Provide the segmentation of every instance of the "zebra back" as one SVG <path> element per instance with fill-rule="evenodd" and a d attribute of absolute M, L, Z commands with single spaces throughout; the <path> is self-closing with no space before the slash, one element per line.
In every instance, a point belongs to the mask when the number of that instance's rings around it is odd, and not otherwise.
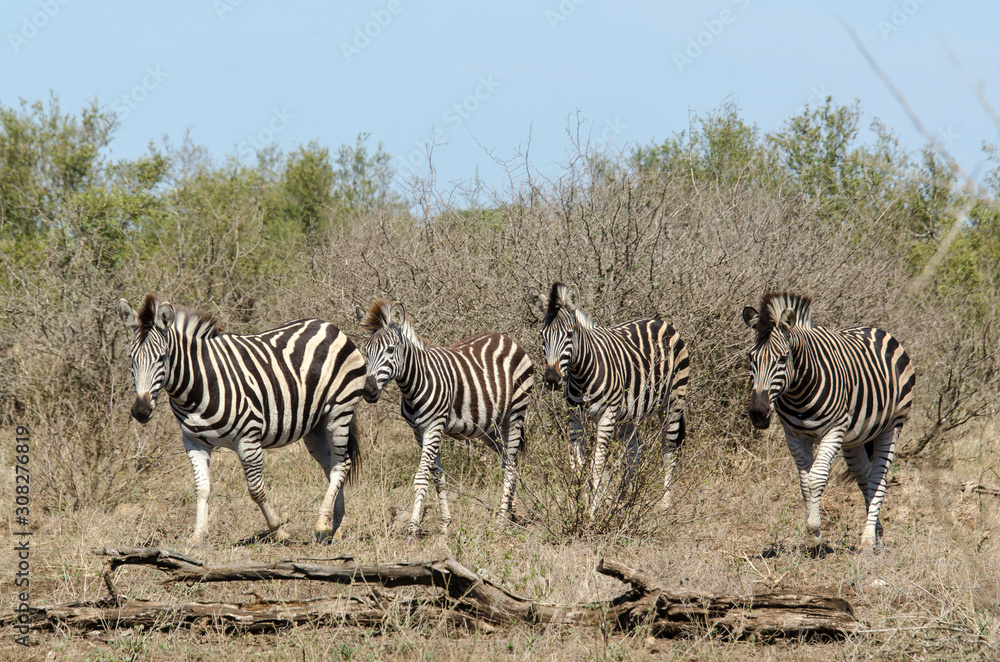
<path fill-rule="evenodd" d="M 139 324 L 130 350 L 133 377 L 138 385 L 144 372 L 162 372 L 162 389 L 170 396 L 171 406 L 184 432 L 207 443 L 229 442 L 249 434 L 258 435 L 262 447 L 279 447 L 301 438 L 315 427 L 321 418 L 336 409 L 352 412 L 364 382 L 364 359 L 352 341 L 333 324 L 315 319 L 296 320 L 262 333 L 245 336 L 221 332 L 213 316 L 180 307 L 169 307 L 172 323 L 166 328 L 156 327 L 157 309 L 167 310 L 169 305 L 155 297 L 148 297 L 138 316 Z"/>

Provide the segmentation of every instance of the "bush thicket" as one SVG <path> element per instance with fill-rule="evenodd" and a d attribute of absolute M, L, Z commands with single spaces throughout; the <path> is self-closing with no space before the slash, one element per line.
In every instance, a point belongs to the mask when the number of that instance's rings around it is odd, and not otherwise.
<path fill-rule="evenodd" d="M 909 351 L 917 369 L 916 407 L 904 435 L 904 451 L 946 464 L 965 425 L 997 415 L 1000 299 L 1000 168 L 992 171 L 982 192 L 961 191 L 955 168 L 929 148 L 915 156 L 902 151 L 888 128 L 873 122 L 873 144 L 859 141 L 862 109 L 825 100 L 768 134 L 744 121 L 732 103 L 693 121 L 689 130 L 625 154 L 592 153 L 582 148 L 555 179 L 545 179 L 528 165 L 507 188 L 459 205 L 418 180 L 405 193 L 395 190 L 390 158 L 380 146 L 370 153 L 365 133 L 335 153 L 313 142 L 287 154 L 268 148 L 251 165 L 232 158 L 219 162 L 189 141 L 153 147 L 140 159 L 111 162 L 104 154 L 117 126 L 96 104 L 73 116 L 53 101 L 0 109 L 0 423 L 35 429 L 44 470 L 39 497 L 47 508 L 73 508 L 89 502 L 121 499 L 156 475 L 159 455 L 180 449 L 174 422 L 161 414 L 150 434 L 128 424 L 127 338 L 115 311 L 120 296 L 135 302 L 147 291 L 214 313 L 231 332 L 255 332 L 291 318 L 316 316 L 332 320 L 360 342 L 364 336 L 352 321 L 354 309 L 381 295 L 403 301 L 421 334 L 442 345 L 486 329 L 509 333 L 540 361 L 539 320 L 525 299 L 526 285 L 545 290 L 554 279 L 577 284 L 586 310 L 601 324 L 654 315 L 672 322 L 689 346 L 692 370 L 687 400 L 688 436 L 678 475 L 736 466 L 736 448 L 753 446 L 755 435 L 745 418 L 748 334 L 738 313 L 769 289 L 789 289 L 813 296 L 815 322 L 828 326 L 875 325 L 891 331 Z M 524 471 L 526 513 L 558 532 L 579 530 L 576 477 L 556 475 L 565 469 L 564 405 L 538 392 Z M 391 404 L 363 411 L 372 428 L 399 418 Z M 960 233 L 940 262 L 934 262 L 944 237 L 964 210 Z M 636 513 L 648 495 L 635 494 Z"/>

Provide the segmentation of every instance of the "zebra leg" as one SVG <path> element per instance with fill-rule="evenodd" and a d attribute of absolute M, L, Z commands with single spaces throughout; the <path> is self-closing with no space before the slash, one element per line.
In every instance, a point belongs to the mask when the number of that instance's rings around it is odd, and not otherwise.
<path fill-rule="evenodd" d="M 345 512 L 343 487 L 352 465 L 348 449 L 351 418 L 354 412 L 349 412 L 345 415 L 335 415 L 331 412 L 324 421 L 321 420 L 317 430 L 322 431 L 322 444 L 317 436 L 309 436 L 305 438 L 306 445 L 312 455 L 321 465 L 327 473 L 329 482 L 319 513 L 316 525 L 315 537 L 318 542 L 323 542 L 333 537 L 341 526 Z M 330 464 L 325 466 L 324 459 Z"/>
<path fill-rule="evenodd" d="M 868 513 L 870 507 L 871 495 L 869 488 L 871 478 L 872 466 L 866 448 L 866 444 L 861 444 L 851 448 L 844 447 L 843 452 L 844 458 L 846 463 L 861 491 L 865 502 L 865 512 Z"/>
<path fill-rule="evenodd" d="M 503 473 L 503 492 L 501 500 L 499 516 L 502 519 L 512 520 L 514 511 L 514 499 L 517 476 L 517 455 L 523 444 L 524 434 L 524 426 L 523 419 L 509 421 L 503 432 L 503 442 L 500 448 Z"/>
<path fill-rule="evenodd" d="M 663 445 L 662 456 L 664 467 L 664 489 L 663 496 L 660 501 L 660 509 L 667 510 L 672 504 L 672 495 L 671 491 L 673 475 L 677 457 L 677 452 L 685 436 L 685 421 L 683 409 L 677 408 L 671 414 L 668 420 L 667 428 L 663 437 Z"/>
<path fill-rule="evenodd" d="M 638 433 L 636 425 L 630 423 L 622 426 L 619 432 L 619 436 L 625 441 L 625 459 L 626 469 L 624 477 L 626 486 L 634 476 L 643 455 L 641 446 L 638 439 Z"/>
<path fill-rule="evenodd" d="M 308 451 L 321 467 L 329 484 L 333 482 L 333 459 L 326 431 L 326 422 L 321 421 L 319 425 L 304 436 L 303 441 Z M 317 542 L 324 542 L 329 538 L 338 536 L 345 512 L 343 489 L 337 491 L 333 509 L 332 524 L 328 515 L 324 515 L 321 506 L 321 513 L 317 521 L 315 535 Z"/>
<path fill-rule="evenodd" d="M 881 505 L 887 488 L 889 469 L 894 458 L 897 439 L 901 430 L 901 426 L 897 426 L 881 434 L 875 441 L 874 448 L 874 458 L 868 488 L 869 501 L 867 519 L 861 542 L 861 551 L 865 552 L 873 549 L 882 532 L 879 518 Z"/>
<path fill-rule="evenodd" d="M 570 460 L 574 472 L 582 469 L 584 462 L 584 449 L 585 443 L 583 426 L 582 421 L 582 412 L 579 408 L 575 408 L 570 411 L 569 417 L 570 431 L 571 457 Z"/>
<path fill-rule="evenodd" d="M 259 442 L 241 439 L 237 444 L 235 449 L 242 465 L 247 482 L 249 494 L 253 500 L 259 507 L 274 538 L 278 542 L 286 542 L 291 537 L 282 529 L 280 520 L 273 511 L 268 501 L 263 483 L 262 449 Z"/>
<path fill-rule="evenodd" d="M 811 513 L 812 493 L 809 480 L 809 473 L 813 463 L 812 445 L 807 441 L 802 441 L 786 432 L 786 443 L 796 465 L 798 473 L 800 490 L 807 513 L 807 519 Z M 818 546 L 820 542 L 819 535 L 819 527 L 817 526 L 814 532 L 810 529 L 816 539 L 808 544 Z"/>
<path fill-rule="evenodd" d="M 450 510 L 447 498 L 446 483 L 441 461 L 441 454 L 439 448 L 432 471 L 439 503 L 440 513 L 440 530 L 442 535 L 447 535 L 451 520 Z"/>
<path fill-rule="evenodd" d="M 414 479 L 414 491 L 415 499 L 412 513 L 407 528 L 408 535 L 415 535 L 419 530 L 422 512 L 422 504 L 427 488 L 432 463 L 438 463 L 439 468 L 439 457 L 442 428 L 440 424 L 424 431 L 414 430 L 422 450 L 417 472 Z M 446 506 L 442 510 L 442 522 L 445 521 Z M 441 485 L 443 490 L 443 481 Z"/>
<path fill-rule="evenodd" d="M 621 484 L 620 494 L 624 496 L 625 492 L 636 475 L 639 466 L 644 456 L 643 449 L 638 438 L 638 430 L 636 425 L 629 423 L 619 427 L 617 430 L 617 436 L 623 440 L 625 448 L 624 457 L 625 469 Z"/>
<path fill-rule="evenodd" d="M 191 544 L 199 544 L 203 541 L 207 531 L 208 508 L 207 504 L 210 491 L 210 470 L 212 446 L 184 435 L 183 440 L 186 451 L 193 468 L 196 498 L 197 500 L 194 532 L 187 542 Z"/>
<path fill-rule="evenodd" d="M 843 437 L 843 430 L 838 428 L 827 433 L 818 445 L 812 465 L 808 473 L 807 479 L 810 492 L 810 500 L 807 506 L 807 530 L 811 536 L 811 543 L 815 548 L 820 545 L 821 537 L 820 501 L 829 477 L 830 470 L 833 460 L 841 449 Z"/>
<path fill-rule="evenodd" d="M 589 510 L 589 516 L 593 518 L 600 500 L 599 489 L 603 481 L 603 473 L 610 439 L 614 432 L 615 423 L 612 409 L 607 409 L 601 416 L 598 422 L 590 484 L 591 490 L 591 500 Z"/>

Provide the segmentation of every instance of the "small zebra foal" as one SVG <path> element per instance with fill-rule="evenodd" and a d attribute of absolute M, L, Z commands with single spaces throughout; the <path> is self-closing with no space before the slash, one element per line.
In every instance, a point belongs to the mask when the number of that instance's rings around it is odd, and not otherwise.
<path fill-rule="evenodd" d="M 861 540 L 861 551 L 872 550 L 882 532 L 879 516 L 898 437 L 912 404 L 915 375 L 909 357 L 894 337 L 877 328 L 828 329 L 812 325 L 811 298 L 795 294 L 771 292 L 763 296 L 759 311 L 749 306 L 743 309 L 743 321 L 756 333 L 749 357 L 753 391 L 748 411 L 753 426 L 766 430 L 775 411 L 783 427 L 789 449 L 797 465 L 801 493 L 806 506 L 809 546 L 818 547 L 821 542 L 820 500 L 835 456 L 840 450 L 865 499 L 867 518 Z M 865 447 L 871 443 L 872 456 Z"/>
<path fill-rule="evenodd" d="M 686 346 L 672 326 L 661 320 L 638 320 L 601 328 L 576 304 L 579 296 L 576 288 L 557 282 L 552 285 L 547 305 L 536 288 L 528 288 L 529 301 L 537 306 L 544 318 L 541 332 L 546 365 L 544 380 L 551 389 L 564 388 L 571 411 L 571 439 L 578 464 L 582 462 L 584 440 L 581 418 L 585 413 L 597 424 L 597 436 L 592 464 L 590 516 L 594 516 L 598 503 L 598 489 L 602 480 L 610 438 L 616 430 L 628 440 L 629 472 L 641 451 L 636 426 L 644 419 L 655 416 L 665 422 L 662 438 L 665 467 L 664 488 L 659 507 L 668 508 L 671 502 L 670 490 L 677 449 L 685 438 L 685 423 L 682 400 L 688 383 L 689 363 Z"/>
<path fill-rule="evenodd" d="M 136 313 L 124 298 L 119 303 L 119 315 L 133 335 L 129 353 L 136 398 L 130 412 L 139 423 L 149 422 L 161 391 L 167 394 L 194 471 L 197 506 L 192 543 L 202 542 L 207 532 L 211 453 L 218 446 L 236 451 L 245 474 L 251 498 L 257 503 L 276 541 L 288 539 L 267 499 L 262 477 L 262 448 L 277 448 L 302 439 L 313 458 L 320 464 L 329 483 L 316 526 L 316 538 L 321 541 L 335 535 L 344 517 L 344 497 L 341 489 L 353 466 L 361 466 L 353 412 L 362 395 L 366 363 L 354 343 L 333 324 L 315 319 L 298 320 L 260 334 L 244 336 L 222 333 L 212 315 L 176 307 L 150 293 Z"/>
<path fill-rule="evenodd" d="M 434 346 L 416 334 L 402 304 L 377 298 L 366 311 L 356 307 L 356 315 L 363 329 L 372 333 L 365 347 L 368 364 L 363 396 L 367 402 L 376 402 L 382 390 L 391 379 L 396 381 L 402 394 L 401 409 L 403 417 L 412 428 L 422 452 L 414 482 L 415 502 L 407 530 L 410 536 L 418 532 L 429 475 L 432 471 L 441 511 L 441 531 L 446 534 L 451 519 L 440 455 L 440 444 L 443 433 L 458 439 L 481 438 L 500 453 L 503 470 L 503 491 L 499 515 L 509 518 L 513 513 L 518 451 L 525 446 L 524 428 L 528 394 L 533 385 L 533 366 L 525 351 L 509 338 L 498 333 L 486 333 L 469 337 L 449 347 Z"/>

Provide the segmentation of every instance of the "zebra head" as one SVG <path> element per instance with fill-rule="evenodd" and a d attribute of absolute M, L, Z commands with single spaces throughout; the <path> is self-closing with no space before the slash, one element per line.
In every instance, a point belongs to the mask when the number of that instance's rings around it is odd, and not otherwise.
<path fill-rule="evenodd" d="M 144 424 L 150 420 L 155 406 L 157 397 L 164 384 L 166 377 L 168 352 L 169 348 L 168 331 L 174 321 L 175 311 L 169 303 L 160 300 L 154 295 L 147 296 L 138 314 L 124 298 L 119 301 L 119 313 L 125 325 L 133 334 L 129 353 L 133 383 L 136 398 L 131 409 L 131 415 L 138 421 Z"/>
<path fill-rule="evenodd" d="M 789 373 L 794 368 L 791 347 L 791 332 L 794 327 L 811 328 L 810 298 L 784 293 L 769 293 L 764 295 L 760 312 L 749 306 L 744 308 L 742 316 L 746 325 L 755 331 L 754 345 L 748 356 L 751 370 L 752 390 L 751 399 L 747 411 L 754 427 L 765 430 L 769 425 L 775 402 L 788 386 Z"/>
<path fill-rule="evenodd" d="M 544 382 L 550 389 L 555 390 L 562 387 L 570 365 L 575 356 L 574 336 L 578 333 L 577 306 L 579 293 L 576 287 L 571 287 L 559 282 L 554 282 L 546 305 L 538 291 L 533 288 L 529 289 L 529 297 L 544 316 L 541 333 L 546 366 L 543 374 Z"/>
<path fill-rule="evenodd" d="M 367 360 L 367 375 L 362 394 L 366 402 L 373 403 L 378 401 L 382 389 L 399 374 L 404 340 L 403 328 L 407 321 L 402 303 L 392 303 L 383 299 L 377 299 L 366 312 L 356 307 L 356 316 L 363 329 L 371 331 L 372 335 L 364 346 Z"/>

